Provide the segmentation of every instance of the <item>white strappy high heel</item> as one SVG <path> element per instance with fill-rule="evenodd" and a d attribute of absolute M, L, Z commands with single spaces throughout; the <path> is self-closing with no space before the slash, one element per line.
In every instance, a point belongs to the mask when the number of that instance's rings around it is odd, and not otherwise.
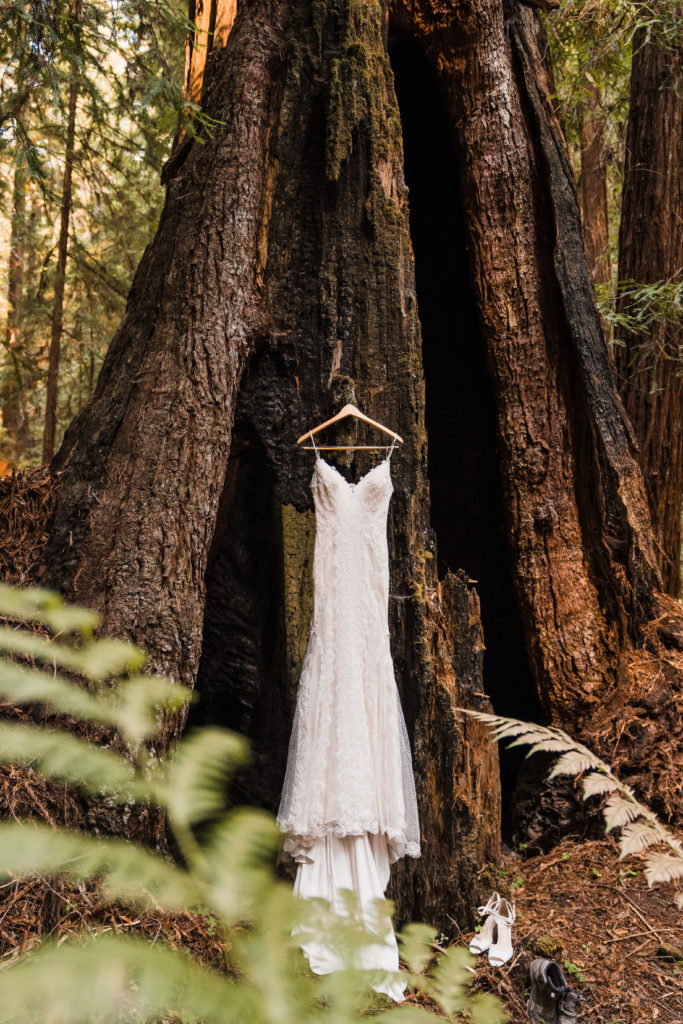
<path fill-rule="evenodd" d="M 498 906 L 489 919 L 494 919 L 497 933 L 495 941 L 489 945 L 488 955 L 489 963 L 494 966 L 499 967 L 506 963 L 513 956 L 513 950 L 511 938 L 511 931 L 516 915 L 515 903 L 510 904 L 507 899 L 501 899 Z"/>
<path fill-rule="evenodd" d="M 480 932 L 476 934 L 469 944 L 469 951 L 473 954 L 477 955 L 486 951 L 491 945 L 493 941 L 493 935 L 495 924 L 495 915 L 498 910 L 501 900 L 501 898 L 498 892 L 493 892 L 485 906 L 481 906 L 477 908 L 479 916 L 485 919 L 484 923 Z"/>

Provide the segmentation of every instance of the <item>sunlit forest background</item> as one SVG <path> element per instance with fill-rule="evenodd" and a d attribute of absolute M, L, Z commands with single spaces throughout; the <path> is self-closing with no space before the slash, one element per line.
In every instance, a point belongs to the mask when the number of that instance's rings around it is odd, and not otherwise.
<path fill-rule="evenodd" d="M 107 346 L 122 317 L 136 267 L 156 228 L 164 196 L 160 172 L 178 132 L 193 131 L 200 113 L 184 84 L 185 47 L 189 24 L 185 0 L 76 0 L 58 2 L 6 3 L 0 10 L 2 76 L 0 83 L 0 401 L 3 415 L 0 430 L 0 471 L 4 473 L 49 461 L 70 421 L 92 394 Z M 646 331 L 659 319 L 681 323 L 681 281 L 621 282 L 617 280 L 619 228 L 633 34 L 655 28 L 662 39 L 662 7 L 621 0 L 564 0 L 544 14 L 558 111 L 570 151 L 588 237 L 587 245 L 608 341 L 618 346 L 621 327 Z M 618 288 L 630 295 L 628 318 L 614 310 Z M 657 353 L 643 353 L 652 363 L 652 387 L 657 387 Z M 46 410 L 50 411 L 55 423 L 46 430 Z"/>

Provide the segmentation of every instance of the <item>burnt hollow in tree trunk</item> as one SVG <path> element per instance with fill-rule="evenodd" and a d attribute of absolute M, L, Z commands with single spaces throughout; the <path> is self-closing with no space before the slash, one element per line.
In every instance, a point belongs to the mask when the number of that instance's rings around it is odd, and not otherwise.
<path fill-rule="evenodd" d="M 389 47 L 402 123 L 406 183 L 409 189 L 411 237 L 415 256 L 416 290 L 421 329 L 426 394 L 425 413 L 428 442 L 428 473 L 430 489 L 430 518 L 437 537 L 437 562 L 440 573 L 462 569 L 473 580 L 479 596 L 486 649 L 483 661 L 484 686 L 496 713 L 538 721 L 543 716 L 525 647 L 504 525 L 503 501 L 498 461 L 494 396 L 485 361 L 485 349 L 469 267 L 459 165 L 437 81 L 419 46 L 404 33 L 391 31 Z M 507 835 L 511 819 L 511 802 L 523 752 L 500 749 L 504 831 Z"/>

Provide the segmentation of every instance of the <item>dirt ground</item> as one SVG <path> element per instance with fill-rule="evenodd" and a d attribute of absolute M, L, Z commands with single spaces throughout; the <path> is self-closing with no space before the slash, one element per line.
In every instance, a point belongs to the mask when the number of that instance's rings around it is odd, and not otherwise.
<path fill-rule="evenodd" d="M 505 889 L 516 904 L 517 918 L 513 932 L 514 956 L 503 968 L 493 969 L 484 955 L 478 958 L 475 986 L 499 995 L 513 1023 L 522 1024 L 529 1019 L 525 1007 L 529 982 L 528 966 L 536 955 L 548 955 L 560 962 L 569 983 L 584 995 L 577 1020 L 594 1024 L 634 1024 L 639 1021 L 683 1024 L 683 913 L 676 907 L 674 883 L 648 887 L 643 873 L 643 859 L 635 855 L 620 862 L 616 841 L 608 839 L 597 841 L 565 841 L 545 855 L 525 859 L 520 853 L 508 853 L 501 866 L 501 893 Z M 464 943 L 470 940 L 471 933 L 462 936 Z M 562 948 L 553 950 L 552 940 Z"/>
<path fill-rule="evenodd" d="M 677 908 L 672 883 L 647 888 L 640 856 L 619 862 L 616 843 L 609 839 L 597 841 L 567 840 L 547 854 L 527 859 L 522 854 L 507 853 L 498 872 L 498 889 L 516 902 L 517 918 L 513 932 L 514 956 L 502 969 L 491 968 L 484 953 L 476 962 L 474 990 L 492 991 L 501 999 L 511 1023 L 527 1023 L 528 968 L 535 955 L 548 955 L 559 961 L 570 984 L 584 995 L 577 1021 L 594 1024 L 634 1024 L 638 1022 L 683 1023 L 683 915 Z M 103 930 L 139 934 L 189 952 L 198 960 L 216 969 L 225 969 L 228 957 L 214 919 L 203 915 L 152 913 L 137 915 L 101 903 L 92 887 L 70 885 L 63 880 L 34 879 L 5 886 L 0 896 L 0 964 L 28 949 L 41 937 Z M 423 995 L 414 994 L 405 1001 L 431 1006 Z M 468 944 L 473 933 L 463 933 L 457 943 Z M 442 1017 L 433 1003 L 434 1015 Z"/>

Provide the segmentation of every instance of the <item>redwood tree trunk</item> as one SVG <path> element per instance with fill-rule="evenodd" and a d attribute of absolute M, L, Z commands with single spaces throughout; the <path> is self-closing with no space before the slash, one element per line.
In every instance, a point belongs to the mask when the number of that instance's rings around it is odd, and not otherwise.
<path fill-rule="evenodd" d="M 680 281 L 683 264 L 683 99 L 674 77 L 679 70 L 679 52 L 646 40 L 642 30 L 634 40 L 619 248 L 619 282 L 645 284 Z M 640 461 L 648 492 L 664 587 L 668 593 L 678 597 L 681 587 L 681 497 L 683 493 L 683 380 L 680 363 L 682 332 L 680 317 L 675 323 L 662 318 L 643 333 L 620 330 L 618 335 L 623 344 L 615 352 L 621 394 L 636 431 L 640 447 Z M 625 315 L 631 311 L 629 297 L 622 295 L 617 306 Z"/>
<path fill-rule="evenodd" d="M 601 109 L 597 88 L 588 81 L 588 96 L 581 106 L 581 186 L 584 233 L 589 268 L 596 284 L 610 282 L 609 233 L 607 195 L 607 179 L 605 145 L 605 117 Z"/>
<path fill-rule="evenodd" d="M 132 637 L 150 652 L 153 667 L 193 685 L 199 668 L 200 715 L 241 729 L 252 737 L 257 771 L 243 780 L 243 796 L 277 806 L 295 694 L 308 627 L 312 583 L 311 458 L 293 440 L 348 396 L 402 433 L 406 443 L 393 463 L 394 485 L 389 532 L 392 556 L 391 619 L 397 676 L 411 730 L 426 854 L 416 865 L 403 865 L 396 894 L 401 918 L 421 913 L 448 927 L 447 912 L 468 918 L 477 868 L 497 856 L 499 804 L 496 754 L 480 725 L 460 721 L 457 705 L 487 706 L 481 685 L 481 643 L 478 602 L 463 576 L 438 583 L 428 519 L 423 380 L 399 120 L 379 4 L 258 3 L 241 5 L 221 60 L 209 64 L 202 87 L 206 109 L 225 123 L 203 146 L 181 141 L 167 167 L 168 197 L 159 230 L 138 271 L 125 320 L 111 346 L 93 400 L 73 422 L 53 466 L 60 481 L 45 578 L 74 598 L 104 611 L 107 631 Z"/>

